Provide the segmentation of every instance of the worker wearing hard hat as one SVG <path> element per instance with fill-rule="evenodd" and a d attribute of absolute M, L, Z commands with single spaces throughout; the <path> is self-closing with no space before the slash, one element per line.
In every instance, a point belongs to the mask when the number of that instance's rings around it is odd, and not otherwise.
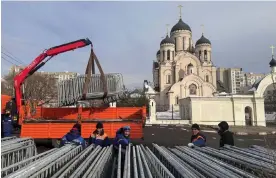
<path fill-rule="evenodd" d="M 7 111 L 2 115 L 1 119 L 2 123 L 1 122 L 2 128 L 2 132 L 1 137 L 8 137 L 12 136 L 13 128 L 13 122 L 9 111 Z"/>
<path fill-rule="evenodd" d="M 192 130 L 191 143 L 188 144 L 189 147 L 195 147 L 193 146 L 204 147 L 206 144 L 206 137 L 200 132 L 200 128 L 198 124 L 193 124 L 191 128 Z"/>
<path fill-rule="evenodd" d="M 131 130 L 129 126 L 125 126 L 123 127 L 118 130 L 117 130 L 116 134 L 116 138 L 114 140 L 114 146 L 115 150 L 119 151 L 119 145 L 121 145 L 122 152 L 125 152 L 126 147 L 130 144 L 130 130 Z"/>
<path fill-rule="evenodd" d="M 79 145 L 82 145 L 84 149 L 85 147 L 85 140 L 82 138 L 81 133 L 81 125 L 79 124 L 75 124 L 71 130 L 66 135 L 62 137 L 61 144 L 61 146 L 64 146 L 65 144 L 72 143 Z"/>
<path fill-rule="evenodd" d="M 109 145 L 109 140 L 108 135 L 104 132 L 103 125 L 101 122 L 98 122 L 96 126 L 96 130 L 93 132 L 89 138 L 89 145 L 92 144 L 94 144 L 96 146 L 100 145 L 100 146 L 104 147 Z"/>

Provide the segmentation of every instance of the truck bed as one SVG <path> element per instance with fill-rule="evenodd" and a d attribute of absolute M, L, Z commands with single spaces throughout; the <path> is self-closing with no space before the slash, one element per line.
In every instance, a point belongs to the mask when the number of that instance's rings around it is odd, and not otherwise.
<path fill-rule="evenodd" d="M 127 125 L 131 126 L 131 138 L 139 138 L 143 137 L 143 126 L 145 122 L 146 116 L 146 107 L 121 107 L 117 108 L 83 108 L 81 113 L 78 112 L 77 108 L 39 108 L 35 115 L 28 119 L 24 118 L 21 127 L 21 137 L 30 137 L 38 139 L 55 139 L 60 138 L 66 134 L 73 126 L 77 121 L 79 113 L 81 117 L 81 133 L 84 138 L 88 138 L 93 131 L 95 130 L 97 122 L 99 121 L 103 122 L 105 132 L 107 133 L 110 138 L 114 138 L 117 130 L 121 127 Z"/>

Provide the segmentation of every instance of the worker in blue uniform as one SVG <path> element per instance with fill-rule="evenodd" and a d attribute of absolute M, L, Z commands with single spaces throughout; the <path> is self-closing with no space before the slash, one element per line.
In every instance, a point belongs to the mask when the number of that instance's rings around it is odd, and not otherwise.
<path fill-rule="evenodd" d="M 206 137 L 200 132 L 200 128 L 198 124 L 193 124 L 191 128 L 192 130 L 191 143 L 188 144 L 188 146 L 192 148 L 193 147 L 195 146 L 202 147 L 206 146 Z"/>
<path fill-rule="evenodd" d="M 3 113 L 1 120 L 2 120 L 1 126 L 2 124 L 2 137 L 8 137 L 12 136 L 13 128 L 13 121 L 12 119 L 9 111 L 7 111 L 7 113 L 6 111 L 4 115 Z"/>
<path fill-rule="evenodd" d="M 89 145 L 94 144 L 96 146 L 100 145 L 98 146 L 104 147 L 109 145 L 109 140 L 108 136 L 104 131 L 103 124 L 100 122 L 98 122 L 96 126 L 96 128 L 92 134 L 90 135 L 89 140 Z"/>
<path fill-rule="evenodd" d="M 115 140 L 114 138 L 114 143 L 115 155 L 118 156 L 119 150 L 119 145 L 121 145 L 121 175 L 123 175 L 124 162 L 125 158 L 126 147 L 130 145 L 130 132 L 131 128 L 129 126 L 125 126 L 117 130 Z"/>
<path fill-rule="evenodd" d="M 130 130 L 131 130 L 129 126 L 125 126 L 123 127 L 118 130 L 117 130 L 115 139 L 114 140 L 114 146 L 115 150 L 119 151 L 119 145 L 121 145 L 121 150 L 124 154 L 126 149 L 126 148 L 130 143 Z"/>
<path fill-rule="evenodd" d="M 63 146 L 68 143 L 74 143 L 78 145 L 82 145 L 84 149 L 86 145 L 85 146 L 85 141 L 81 135 L 81 125 L 79 124 L 75 124 L 71 130 L 66 135 L 62 137 L 61 144 L 61 146 Z"/>

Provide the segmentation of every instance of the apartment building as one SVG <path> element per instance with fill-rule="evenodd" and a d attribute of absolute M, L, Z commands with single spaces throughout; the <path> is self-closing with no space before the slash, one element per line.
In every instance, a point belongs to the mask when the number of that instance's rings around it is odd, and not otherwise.
<path fill-rule="evenodd" d="M 255 74 L 251 72 L 249 73 L 247 73 L 245 74 L 246 86 L 251 86 L 257 81 L 261 79 L 266 75 L 264 74 Z"/>
<path fill-rule="evenodd" d="M 78 73 L 74 72 L 65 71 L 63 72 L 49 72 L 41 71 L 37 71 L 36 73 L 48 75 L 51 75 L 58 81 L 69 79 L 73 78 L 79 75 Z M 10 73 L 17 73 L 24 69 L 25 67 L 26 66 L 21 66 L 13 65 L 10 69 Z"/>
<path fill-rule="evenodd" d="M 17 73 L 24 69 L 26 66 L 22 66 L 14 65 L 10 68 L 9 73 Z"/>
<path fill-rule="evenodd" d="M 237 94 L 242 93 L 243 93 L 241 89 L 245 86 L 246 82 L 245 81 L 245 76 L 243 70 L 242 72 L 242 68 L 218 68 L 217 71 L 217 80 L 221 81 L 225 88 L 227 93 Z"/>
<path fill-rule="evenodd" d="M 78 76 L 79 75 L 78 73 L 65 71 L 66 72 L 46 72 L 42 71 L 38 73 L 48 75 L 50 75 L 58 81 L 56 82 L 60 81 L 74 78 Z"/>
<path fill-rule="evenodd" d="M 225 88 L 227 93 L 238 94 L 244 94 L 248 92 L 248 91 L 252 86 L 255 82 L 261 79 L 266 75 L 264 74 L 260 74 L 249 72 L 251 73 L 246 73 L 242 71 L 242 68 L 218 68 L 217 71 L 217 80 L 221 81 L 223 84 Z"/>

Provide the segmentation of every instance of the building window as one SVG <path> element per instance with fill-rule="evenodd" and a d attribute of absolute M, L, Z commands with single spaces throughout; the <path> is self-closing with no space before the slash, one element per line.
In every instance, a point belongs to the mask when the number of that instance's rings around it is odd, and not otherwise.
<path fill-rule="evenodd" d="M 202 54 L 200 49 L 199 54 L 199 58 L 201 61 L 201 56 Z"/>
<path fill-rule="evenodd" d="M 205 78 L 206 82 L 209 82 L 209 76 L 207 74 Z"/>
<path fill-rule="evenodd" d="M 204 50 L 204 60 L 207 61 L 207 50 Z"/>
<path fill-rule="evenodd" d="M 192 74 L 194 69 L 193 65 L 191 64 L 189 64 L 187 68 L 188 70 L 188 74 Z"/>
<path fill-rule="evenodd" d="M 166 75 L 166 84 L 170 84 L 171 82 L 171 75 Z"/>
<path fill-rule="evenodd" d="M 179 97 L 177 96 L 175 100 L 175 104 L 178 105 L 179 103 Z"/>
<path fill-rule="evenodd" d="M 195 84 L 191 84 L 189 87 L 189 91 L 190 95 L 196 95 L 197 86 Z"/>
<path fill-rule="evenodd" d="M 165 61 L 165 51 L 163 51 L 163 61 Z"/>
<path fill-rule="evenodd" d="M 170 60 L 170 50 L 167 50 L 167 60 Z"/>

